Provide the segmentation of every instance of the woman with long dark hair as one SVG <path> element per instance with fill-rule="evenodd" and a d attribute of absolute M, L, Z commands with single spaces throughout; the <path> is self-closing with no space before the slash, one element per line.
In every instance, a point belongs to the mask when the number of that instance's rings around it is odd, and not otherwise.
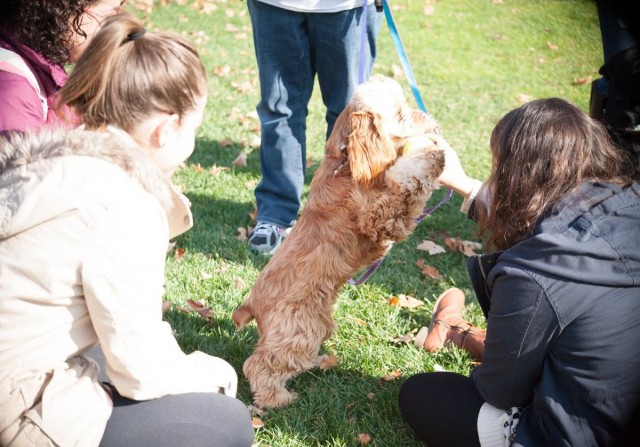
<path fill-rule="evenodd" d="M 463 318 L 465 295 L 457 287 L 444 292 L 437 302 L 431 324 L 416 336 L 416 345 L 433 353 L 446 343 L 463 348 L 481 362 L 468 377 L 452 373 L 422 373 L 407 379 L 400 392 L 399 403 L 403 418 L 428 446 L 612 446 L 632 436 L 630 430 L 637 426 L 640 401 L 640 197 L 640 185 L 633 181 L 633 164 L 624 152 L 613 146 L 602 126 L 568 101 L 555 98 L 532 101 L 512 111 L 499 121 L 491 136 L 492 170 L 485 184 L 466 176 L 456 155 L 441 137 L 433 138 L 447 153 L 447 163 L 440 182 L 464 196 L 463 207 L 468 209 L 493 252 L 469 258 L 468 266 L 473 288 L 487 320 L 486 330 L 477 328 Z"/>

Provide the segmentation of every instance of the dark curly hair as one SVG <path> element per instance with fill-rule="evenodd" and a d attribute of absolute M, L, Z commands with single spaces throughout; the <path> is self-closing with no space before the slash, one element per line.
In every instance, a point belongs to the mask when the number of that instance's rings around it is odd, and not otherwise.
<path fill-rule="evenodd" d="M 97 2 L 97 0 L 0 0 L 0 25 L 7 31 L 28 47 L 41 54 L 51 62 L 62 65 L 69 62 L 69 54 L 71 49 L 70 38 L 74 32 L 82 36 L 87 37 L 80 27 L 84 9 Z"/>

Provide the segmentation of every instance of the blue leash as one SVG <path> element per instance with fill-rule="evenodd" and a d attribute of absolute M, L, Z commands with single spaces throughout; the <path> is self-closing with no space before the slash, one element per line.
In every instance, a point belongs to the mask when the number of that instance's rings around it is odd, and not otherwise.
<path fill-rule="evenodd" d="M 409 62 L 408 57 L 396 26 L 387 0 L 382 0 L 384 14 L 390 31 L 393 42 L 399 57 L 402 66 L 419 109 L 426 113 L 428 113 L 421 97 L 413 71 Z"/>
<path fill-rule="evenodd" d="M 418 106 L 423 112 L 428 113 L 421 97 L 412 69 L 395 23 L 389 6 L 387 0 L 376 0 L 375 2 L 378 12 L 384 11 L 385 18 L 388 25 L 394 46 L 399 57 L 404 71 L 415 99 Z M 361 42 L 359 79 L 361 84 L 364 80 L 365 53 L 366 37 L 366 13 L 367 0 L 363 0 L 363 19 L 362 24 L 363 28 Z M 383 256 L 374 262 L 363 274 L 359 279 L 355 280 L 352 278 L 348 280 L 349 284 L 356 286 L 360 285 L 366 281 L 375 271 L 380 265 L 385 257 Z M 447 195 L 436 205 L 425 209 L 422 215 L 416 218 L 416 223 L 419 223 L 441 206 L 448 202 L 452 195 L 453 190 L 449 189 Z"/>

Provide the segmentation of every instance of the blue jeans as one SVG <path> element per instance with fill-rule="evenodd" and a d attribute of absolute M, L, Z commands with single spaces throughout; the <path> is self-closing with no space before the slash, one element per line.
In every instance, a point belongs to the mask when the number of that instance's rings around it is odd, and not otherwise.
<path fill-rule="evenodd" d="M 306 152 L 306 120 L 309 102 L 317 73 L 323 102 L 326 107 L 327 138 L 337 118 L 346 105 L 359 81 L 360 53 L 362 33 L 362 7 L 335 13 L 303 13 L 275 7 L 256 0 L 247 0 L 253 31 L 253 36 L 260 81 L 261 97 L 257 110 L 261 123 L 261 142 L 260 157 L 262 178 L 255 190 L 255 195 L 258 209 L 257 220 L 288 228 L 296 218 L 300 208 L 300 199 L 304 183 Z M 367 7 L 367 32 L 364 67 L 365 78 L 369 77 L 376 54 L 376 41 L 381 16 L 372 4 Z"/>

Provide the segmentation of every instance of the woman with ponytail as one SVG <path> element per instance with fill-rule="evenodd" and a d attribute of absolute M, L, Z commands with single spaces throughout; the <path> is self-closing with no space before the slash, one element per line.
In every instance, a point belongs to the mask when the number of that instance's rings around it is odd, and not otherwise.
<path fill-rule="evenodd" d="M 238 379 L 234 368 L 224 360 L 200 351 L 184 354 L 174 337 L 170 326 L 161 319 L 165 257 L 169 241 L 193 225 L 188 200 L 172 186 L 170 175 L 193 151 L 196 130 L 202 119 L 207 97 L 206 71 L 194 47 L 175 33 L 147 33 L 139 21 L 125 14 L 106 19 L 60 92 L 61 103 L 72 111 L 72 119 L 82 123 L 81 129 L 15 133 L 0 141 L 0 410 L 0 445 L 7 446 L 197 446 L 250 447 L 254 436 L 247 407 L 235 397 Z M 99 345 L 104 355 L 104 372 L 87 353 Z"/>

